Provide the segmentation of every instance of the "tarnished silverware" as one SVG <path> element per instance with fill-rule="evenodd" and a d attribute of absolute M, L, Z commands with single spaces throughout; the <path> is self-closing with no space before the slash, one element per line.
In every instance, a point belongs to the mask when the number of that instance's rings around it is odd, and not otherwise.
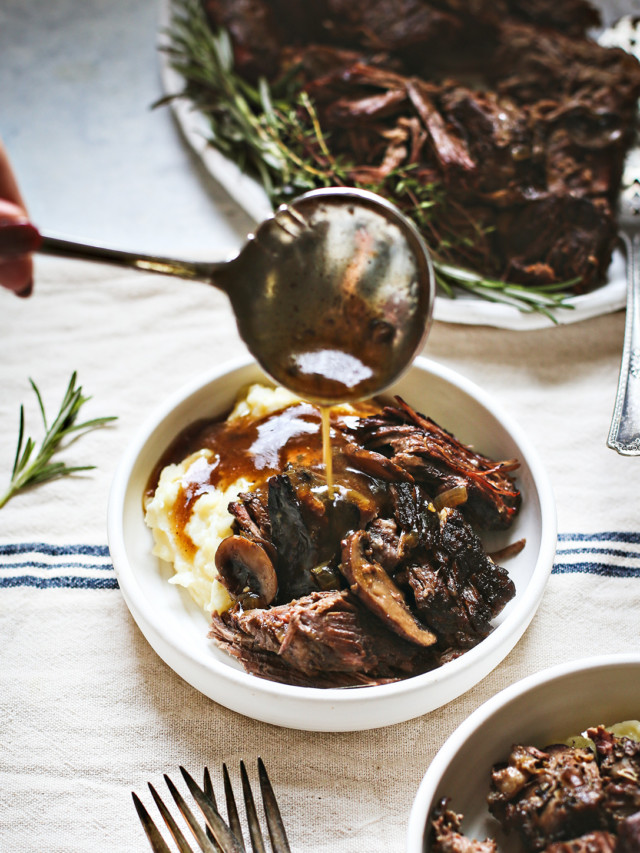
<path fill-rule="evenodd" d="M 624 340 L 618 386 L 608 441 L 608 446 L 623 455 L 640 455 L 640 151 L 635 150 L 625 170 L 626 180 L 621 196 L 618 218 L 621 237 L 625 244 L 627 257 L 627 302 Z"/>
<path fill-rule="evenodd" d="M 184 798 L 166 773 L 164 778 L 173 799 L 197 843 L 197 848 L 191 847 L 178 823 L 152 784 L 149 788 L 166 826 L 180 853 L 194 853 L 194 849 L 209 853 L 246 853 L 241 824 L 232 787 L 226 765 L 223 765 L 223 771 L 227 817 L 225 822 L 218 809 L 209 772 L 205 768 L 203 787 L 199 786 L 184 768 L 180 768 L 184 780 L 204 819 L 204 826 L 199 822 Z M 263 762 L 259 757 L 258 764 L 259 780 L 267 827 L 273 853 L 290 853 L 289 845 L 277 802 Z M 240 767 L 243 797 L 246 813 L 246 820 L 253 853 L 265 853 L 266 847 L 245 765 L 241 762 Z M 164 838 L 139 797 L 132 791 L 135 807 L 152 849 L 156 853 L 172 853 L 172 849 Z"/>
<path fill-rule="evenodd" d="M 624 340 L 616 399 L 607 444 L 622 455 L 633 456 L 640 455 L 640 146 L 636 145 L 628 154 L 623 175 L 618 211 L 618 222 L 620 235 L 625 245 L 627 260 L 627 302 Z M 622 47 L 640 59 L 640 17 L 626 16 L 602 35 L 599 40 L 604 45 Z"/>
<path fill-rule="evenodd" d="M 41 234 L 40 253 L 107 263 L 127 268 L 205 282 L 224 291 L 231 302 L 242 338 L 260 365 L 275 381 L 307 399 L 327 404 L 363 399 L 384 390 L 405 371 L 424 342 L 431 321 L 435 292 L 435 278 L 429 252 L 415 225 L 395 205 L 373 193 L 355 188 L 336 187 L 311 191 L 282 206 L 250 235 L 240 253 L 228 262 L 205 262 L 181 261 L 91 246 Z"/>

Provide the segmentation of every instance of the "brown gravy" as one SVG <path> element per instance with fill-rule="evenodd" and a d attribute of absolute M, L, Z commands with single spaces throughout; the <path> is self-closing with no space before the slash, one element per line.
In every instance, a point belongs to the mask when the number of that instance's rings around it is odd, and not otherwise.
<path fill-rule="evenodd" d="M 263 346 L 269 349 L 269 371 L 276 381 L 303 398 L 328 405 L 346 401 L 363 400 L 375 394 L 395 377 L 389 371 L 397 371 L 395 349 L 397 335 L 395 325 L 379 312 L 373 310 L 361 299 L 353 295 L 345 298 L 338 311 L 329 307 L 318 318 L 313 333 L 313 347 L 308 345 L 309 333 L 286 340 L 275 335 Z M 387 308 L 389 316 L 393 316 L 391 308 Z"/>
<path fill-rule="evenodd" d="M 167 465 L 182 462 L 187 456 L 206 448 L 212 452 L 210 460 L 200 456 L 189 468 L 173 511 L 173 520 L 185 550 L 190 551 L 193 547 L 184 530 L 190 519 L 193 505 L 201 495 L 216 488 L 225 489 L 242 477 L 253 483 L 252 491 L 262 491 L 271 476 L 283 472 L 289 465 L 310 472 L 316 484 L 313 488 L 320 501 L 334 502 L 344 497 L 364 506 L 377 502 L 379 487 L 372 478 L 352 467 L 343 452 L 347 440 L 340 428 L 348 426 L 349 422 L 377 411 L 381 407 L 371 402 L 353 404 L 354 414 L 345 414 L 336 408 L 326 410 L 326 434 L 331 444 L 323 442 L 322 414 L 318 408 L 306 402 L 299 402 L 258 419 L 248 416 L 239 418 L 229 423 L 225 420 L 208 420 L 196 422 L 181 433 L 162 456 L 148 481 L 146 495 L 151 497 L 157 487 L 161 471 Z"/>

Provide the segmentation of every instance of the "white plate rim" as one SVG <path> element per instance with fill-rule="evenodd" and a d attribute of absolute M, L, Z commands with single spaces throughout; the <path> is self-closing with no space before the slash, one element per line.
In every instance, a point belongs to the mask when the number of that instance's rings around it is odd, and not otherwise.
<path fill-rule="evenodd" d="M 526 313 L 511 305 L 496 303 L 463 294 L 453 299 L 438 294 L 435 299 L 433 318 L 438 322 L 465 325 L 483 325 L 514 331 L 531 331 L 572 324 L 623 309 L 626 304 L 626 283 L 623 255 L 616 249 L 609 270 L 609 278 L 606 283 L 591 292 L 573 297 L 567 301 L 573 308 L 552 311 L 556 322 L 538 312 Z M 274 210 L 266 193 L 257 180 L 242 171 L 236 164 L 208 143 L 208 129 L 205 117 L 185 99 L 179 97 L 171 99 L 171 109 L 185 140 L 201 161 L 207 171 L 242 209 L 258 223 L 269 217 Z M 159 49 L 160 76 L 166 95 L 174 95 L 183 89 L 182 77 L 170 66 L 165 50 Z M 160 46 L 166 43 L 166 33 L 170 25 L 172 0 L 160 0 L 159 15 Z"/>
<path fill-rule="evenodd" d="M 346 689 L 297 687 L 259 679 L 259 693 L 268 700 L 302 702 L 306 706 L 331 707 L 333 716 L 318 724 L 300 726 L 275 719 L 265 710 L 257 719 L 294 728 L 323 731 L 350 731 L 392 724 L 388 722 L 377 723 L 373 716 L 376 702 L 389 703 L 400 697 L 410 699 L 427 684 L 450 686 L 449 701 L 469 689 L 456 690 L 456 686 L 475 665 L 481 674 L 473 683 L 478 683 L 501 662 L 522 636 L 538 608 L 553 566 L 557 542 L 557 515 L 554 495 L 550 479 L 535 448 L 519 425 L 493 398 L 474 383 L 455 371 L 424 357 L 417 357 L 412 366 L 438 378 L 471 397 L 497 419 L 522 450 L 536 487 L 540 508 L 540 549 L 524 595 L 519 601 L 512 602 L 513 609 L 486 639 L 460 657 L 435 670 L 390 684 Z M 230 373 L 255 365 L 252 359 L 244 357 L 218 366 L 194 379 L 157 406 L 140 426 L 120 460 L 112 480 L 107 511 L 107 536 L 113 564 L 122 594 L 137 624 L 152 647 L 183 679 L 193 683 L 185 672 L 185 658 L 232 682 L 238 690 L 249 694 L 256 689 L 256 677 L 243 671 L 232 669 L 202 654 L 203 649 L 186 648 L 176 637 L 164 637 L 149 614 L 143 589 L 130 562 L 120 530 L 129 477 L 138 456 L 151 434 L 168 414 L 204 386 Z M 353 704 L 354 692 L 358 695 L 360 719 L 345 726 L 340 706 Z M 447 703 L 439 702 L 419 712 L 426 713 Z M 421 714 L 393 718 L 392 723 L 401 722 Z"/>

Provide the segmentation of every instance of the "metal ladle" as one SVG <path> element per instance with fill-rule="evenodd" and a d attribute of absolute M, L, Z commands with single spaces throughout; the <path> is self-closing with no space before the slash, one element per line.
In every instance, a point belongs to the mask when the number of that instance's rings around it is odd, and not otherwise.
<path fill-rule="evenodd" d="M 81 244 L 44 235 L 38 251 L 46 254 L 105 262 L 124 267 L 206 282 L 224 291 L 229 296 L 241 337 L 260 365 L 275 381 L 299 395 L 325 405 L 367 398 L 385 389 L 403 373 L 424 342 L 431 320 L 435 289 L 435 279 L 429 253 L 417 229 L 393 204 L 370 192 L 347 188 L 312 190 L 280 208 L 257 228 L 234 259 L 224 262 L 191 262 L 131 253 Z"/>

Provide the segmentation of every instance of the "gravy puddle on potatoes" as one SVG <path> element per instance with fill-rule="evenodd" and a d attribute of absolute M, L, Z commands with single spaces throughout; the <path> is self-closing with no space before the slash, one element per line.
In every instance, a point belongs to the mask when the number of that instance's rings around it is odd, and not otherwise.
<path fill-rule="evenodd" d="M 190 518 L 193 505 L 201 495 L 216 488 L 225 489 L 241 478 L 253 483 L 252 491 L 259 493 L 265 489 L 269 478 L 282 472 L 290 464 L 297 470 L 305 469 L 309 477 L 308 487 L 317 500 L 335 507 L 332 515 L 340 516 L 339 506 L 350 501 L 375 503 L 380 499 L 375 481 L 364 473 L 350 466 L 348 458 L 343 452 L 346 442 L 341 430 L 331 430 L 332 423 L 343 426 L 379 411 L 380 406 L 374 402 L 361 402 L 346 406 L 322 407 L 302 401 L 256 419 L 252 417 L 241 423 L 238 419 L 230 425 L 224 420 L 197 422 L 182 432 L 163 455 L 152 473 L 146 489 L 147 498 L 154 494 L 162 470 L 169 464 L 176 464 L 193 453 L 203 450 L 211 450 L 210 459 L 198 458 L 196 477 L 192 470 L 187 483 L 181 490 L 173 514 L 186 550 L 193 548 L 184 529 Z"/>

